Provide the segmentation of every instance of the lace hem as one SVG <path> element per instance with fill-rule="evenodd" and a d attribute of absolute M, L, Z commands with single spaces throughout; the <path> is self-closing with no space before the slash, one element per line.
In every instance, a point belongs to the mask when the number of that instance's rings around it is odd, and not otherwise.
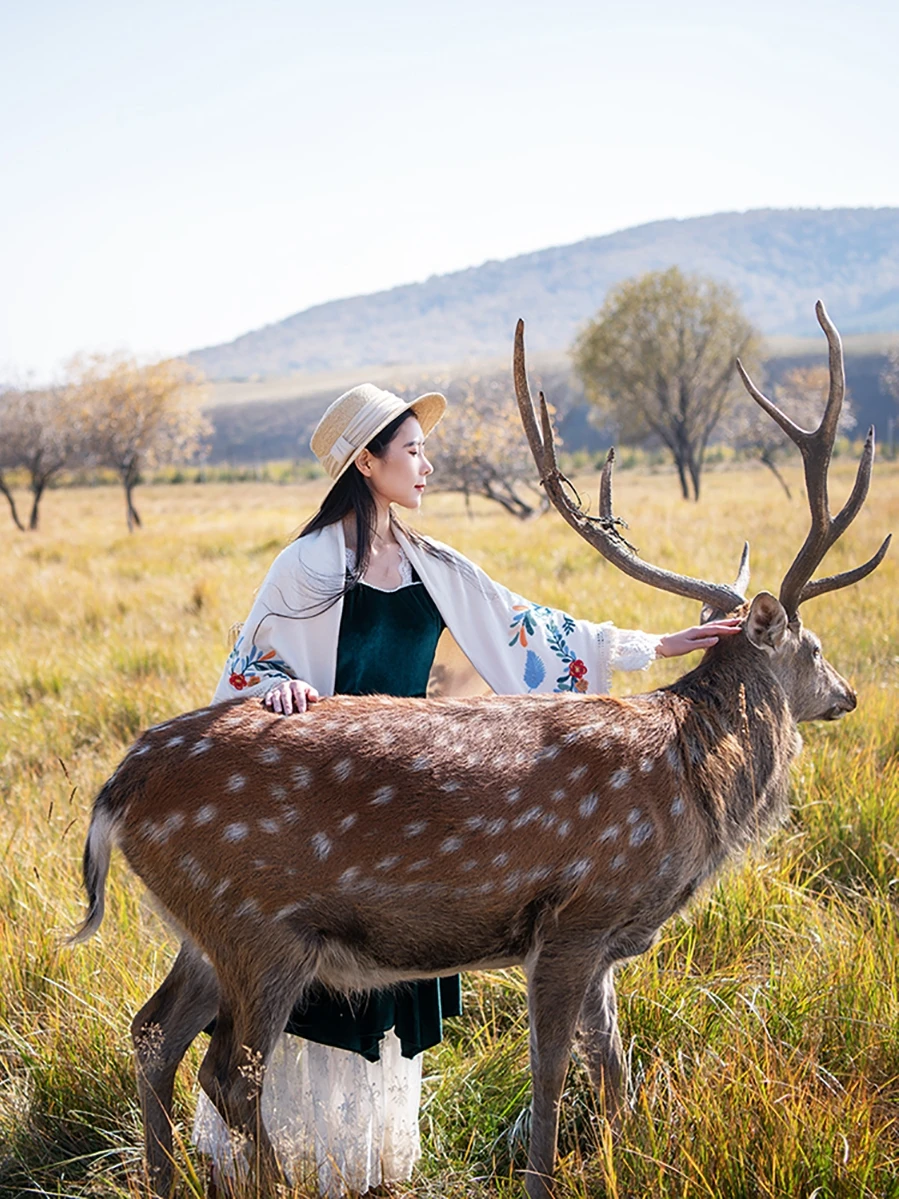
<path fill-rule="evenodd" d="M 403 1058 L 398 1037 L 390 1029 L 380 1043 L 381 1060 L 373 1064 L 357 1054 L 282 1034 L 276 1043 L 265 1076 L 262 1100 L 262 1117 L 282 1167 L 293 1185 L 315 1185 L 324 1199 L 341 1199 L 349 1192 L 362 1193 L 381 1184 L 408 1180 L 421 1154 L 418 1119 L 421 1090 L 422 1057 Z M 192 1139 L 200 1151 L 211 1156 L 218 1170 L 227 1177 L 242 1176 L 246 1170 L 245 1159 L 207 1095 L 199 1093 Z"/>
<path fill-rule="evenodd" d="M 398 566 L 401 582 L 397 588 L 381 588 L 363 580 L 363 584 L 375 590 L 389 593 L 414 584 L 411 563 L 401 545 Z M 345 552 L 346 569 L 351 573 L 355 567 L 356 557 L 354 549 L 346 547 Z"/>

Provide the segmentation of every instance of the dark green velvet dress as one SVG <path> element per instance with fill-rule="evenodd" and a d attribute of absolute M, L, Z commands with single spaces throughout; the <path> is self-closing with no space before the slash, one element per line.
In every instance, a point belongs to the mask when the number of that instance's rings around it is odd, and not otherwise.
<path fill-rule="evenodd" d="M 339 633 L 335 693 L 353 695 L 380 694 L 413 697 L 424 697 L 438 639 L 445 626 L 441 615 L 414 571 L 413 583 L 392 591 L 382 591 L 361 582 L 345 596 Z M 405 1057 L 412 1057 L 441 1041 L 442 1018 L 462 1014 L 459 975 L 410 983 L 347 1000 L 320 987 L 315 987 L 292 1011 L 286 1031 L 317 1042 L 357 1052 L 371 1061 L 379 1061 L 379 1043 L 385 1032 L 394 1027 Z"/>

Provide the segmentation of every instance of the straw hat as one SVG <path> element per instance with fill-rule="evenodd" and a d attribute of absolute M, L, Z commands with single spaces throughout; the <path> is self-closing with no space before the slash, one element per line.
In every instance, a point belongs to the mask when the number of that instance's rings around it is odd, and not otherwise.
<path fill-rule="evenodd" d="M 310 447 L 332 480 L 336 482 L 352 464 L 368 443 L 392 421 L 405 411 L 416 416 L 426 436 L 442 417 L 446 407 L 446 398 L 438 393 L 427 393 L 409 402 L 368 382 L 349 390 L 332 403 L 324 413 L 311 437 Z"/>

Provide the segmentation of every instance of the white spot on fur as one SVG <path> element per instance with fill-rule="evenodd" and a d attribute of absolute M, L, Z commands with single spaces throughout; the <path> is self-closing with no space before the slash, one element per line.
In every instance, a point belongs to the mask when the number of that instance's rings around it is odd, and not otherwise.
<path fill-rule="evenodd" d="M 133 750 L 131 756 L 142 756 L 148 752 L 151 746 L 144 744 Z M 193 752 L 197 752 L 195 747 Z M 199 741 L 197 744 L 201 744 Z"/>
<path fill-rule="evenodd" d="M 238 842 L 244 840 L 248 834 L 249 829 L 247 824 L 243 822 L 234 822 L 227 825 L 222 834 L 222 839 L 231 842 Z"/>
<path fill-rule="evenodd" d="M 286 824 L 295 824 L 299 818 L 298 810 L 293 806 L 286 806 L 281 809 L 281 815 Z"/>
<path fill-rule="evenodd" d="M 407 823 L 404 828 L 404 835 L 408 838 L 414 838 L 424 832 L 428 824 L 427 820 L 418 820 Z"/>
<path fill-rule="evenodd" d="M 681 815 L 683 813 L 685 805 L 683 800 L 680 796 L 676 796 L 672 801 L 670 807 L 671 814 L 676 817 Z"/>
<path fill-rule="evenodd" d="M 166 742 L 166 747 L 171 748 L 182 744 L 184 740 L 183 736 L 176 735 L 169 738 Z"/>
<path fill-rule="evenodd" d="M 484 826 L 484 830 L 488 836 L 493 836 L 498 835 L 505 830 L 508 822 L 505 818 L 497 818 L 487 822 Z"/>
<path fill-rule="evenodd" d="M 543 828 L 549 830 L 558 822 L 558 816 L 554 813 L 545 813 L 540 822 Z"/>
<path fill-rule="evenodd" d="M 431 758 L 427 755 L 417 755 L 410 765 L 410 769 L 414 771 L 419 772 L 427 770 L 431 764 Z"/>
<path fill-rule="evenodd" d="M 613 773 L 610 780 L 611 787 L 615 789 L 621 789 L 629 783 L 631 778 L 629 770 L 625 768 L 620 768 Z"/>
<path fill-rule="evenodd" d="M 319 860 L 325 860 L 329 855 L 332 848 L 332 844 L 330 839 L 326 833 L 320 831 L 316 833 L 310 838 L 310 842 Z"/>
<path fill-rule="evenodd" d="M 375 869 L 383 871 L 391 870 L 402 860 L 400 855 L 393 854 L 386 857 L 377 862 L 375 866 Z"/>
<path fill-rule="evenodd" d="M 473 816 L 466 819 L 465 823 L 467 828 L 473 831 L 476 831 L 484 827 L 486 822 L 484 817 L 480 816 Z"/>
<path fill-rule="evenodd" d="M 199 827 L 209 823 L 215 818 L 217 811 L 215 804 L 205 804 L 196 813 L 193 820 L 194 825 Z"/>
<path fill-rule="evenodd" d="M 473 859 L 468 859 L 461 865 L 460 869 L 464 872 L 470 872 L 478 867 L 479 863 Z"/>
<path fill-rule="evenodd" d="M 150 822 L 145 826 L 148 838 L 156 844 L 164 844 L 172 834 L 182 827 L 185 821 L 183 813 L 177 811 L 169 814 L 164 820 L 157 824 Z"/>
<path fill-rule="evenodd" d="M 568 779 L 574 783 L 580 781 L 586 774 L 589 768 L 585 765 L 580 765 L 569 772 Z"/>
<path fill-rule="evenodd" d="M 548 761 L 553 761 L 558 755 L 561 748 L 557 745 L 552 744 L 539 749 L 534 755 L 535 762 Z"/>
<path fill-rule="evenodd" d="M 502 852 L 493 857 L 492 864 L 497 867 L 503 867 L 507 865 L 509 861 L 509 854 L 506 852 Z"/>
<path fill-rule="evenodd" d="M 520 888 L 523 882 L 523 878 L 522 871 L 518 870 L 512 870 L 503 881 L 503 889 L 506 893 L 510 893 Z"/>
<path fill-rule="evenodd" d="M 527 883 L 534 883 L 542 881 L 550 875 L 551 871 L 550 867 L 544 866 L 539 866 L 533 868 L 527 872 L 526 879 Z"/>
<path fill-rule="evenodd" d="M 518 787 L 513 787 L 506 792 L 506 801 L 510 806 L 516 804 L 521 798 L 521 789 Z"/>
<path fill-rule="evenodd" d="M 647 821 L 635 826 L 630 834 L 629 841 L 630 845 L 635 847 L 644 843 L 652 837 L 654 833 L 653 825 Z"/>
<path fill-rule="evenodd" d="M 181 856 L 179 860 L 179 865 L 186 874 L 189 880 L 194 887 L 198 889 L 204 887 L 208 884 L 209 878 L 208 874 L 204 871 L 192 854 L 188 853 Z"/>
<path fill-rule="evenodd" d="M 641 808 L 633 807 L 628 814 L 627 821 L 629 825 L 634 825 L 642 818 L 643 814 Z"/>
<path fill-rule="evenodd" d="M 230 887 L 231 885 L 231 878 L 225 878 L 219 882 L 213 890 L 213 896 L 217 899 L 221 898 Z"/>
<path fill-rule="evenodd" d="M 476 767 L 482 764 L 483 758 L 483 754 L 476 752 L 468 754 L 465 759 L 466 765 L 469 767 Z"/>
<path fill-rule="evenodd" d="M 596 793 L 590 793 L 582 799 L 579 805 L 579 811 L 582 818 L 587 818 L 593 814 L 598 806 L 599 798 Z"/>
<path fill-rule="evenodd" d="M 295 901 L 280 908 L 274 917 L 279 920 L 283 920 L 301 910 L 304 906 L 302 902 Z"/>
<path fill-rule="evenodd" d="M 358 818 L 356 813 L 350 813 L 339 822 L 339 828 L 341 832 L 346 832 L 356 823 Z"/>
<path fill-rule="evenodd" d="M 581 859 L 572 863 L 563 871 L 563 875 L 567 880 L 574 881 L 579 881 L 586 877 L 592 870 L 594 865 L 592 861 L 588 859 Z"/>
<path fill-rule="evenodd" d="M 354 765 L 351 759 L 347 758 L 342 758 L 334 763 L 331 768 L 334 776 L 338 781 L 343 782 L 347 781 L 353 772 Z"/>
<path fill-rule="evenodd" d="M 599 843 L 609 842 L 617 840 L 621 830 L 619 825 L 613 824 L 603 829 L 598 838 Z"/>
<path fill-rule="evenodd" d="M 235 772 L 229 779 L 226 786 L 227 792 L 234 793 L 240 791 L 245 787 L 247 781 L 245 776 Z"/>
<path fill-rule="evenodd" d="M 610 868 L 615 871 L 622 869 L 626 863 L 627 859 L 625 854 L 620 853 L 613 858 L 610 864 Z"/>
<path fill-rule="evenodd" d="M 536 820 L 542 815 L 543 809 L 539 806 L 533 806 L 518 816 L 512 823 L 512 827 L 516 829 L 523 827 Z"/>
<path fill-rule="evenodd" d="M 440 785 L 440 790 L 447 793 L 451 793 L 460 790 L 461 785 L 458 781 L 450 780 Z"/>
<path fill-rule="evenodd" d="M 660 860 L 657 873 L 659 877 L 663 877 L 669 873 L 671 868 L 673 855 L 670 853 L 666 853 Z"/>
<path fill-rule="evenodd" d="M 644 757 L 640 763 L 640 769 L 641 773 L 647 774 L 653 771 L 655 764 L 655 760 L 650 757 Z"/>
<path fill-rule="evenodd" d="M 287 799 L 287 790 L 282 784 L 273 784 L 270 790 L 270 794 L 273 800 L 280 803 Z"/>
<path fill-rule="evenodd" d="M 381 806 L 391 802 L 396 793 L 396 788 L 390 784 L 379 788 L 375 791 L 372 800 L 370 801 L 372 806 Z"/>
<path fill-rule="evenodd" d="M 234 911 L 234 915 L 238 917 L 244 917 L 254 915 L 259 912 L 259 904 L 255 897 L 248 897 L 241 902 Z"/>
<path fill-rule="evenodd" d="M 263 818 L 258 821 L 258 826 L 262 832 L 271 835 L 276 835 L 280 830 L 281 826 L 278 820 L 271 818 Z"/>
<path fill-rule="evenodd" d="M 295 765 L 291 772 L 291 777 L 295 788 L 300 789 L 308 788 L 312 780 L 312 773 L 310 769 L 304 765 Z"/>
<path fill-rule="evenodd" d="M 447 854 L 456 852 L 461 848 L 464 843 L 463 838 L 456 836 L 449 836 L 440 844 L 440 854 Z"/>
<path fill-rule="evenodd" d="M 564 838 L 568 836 L 571 830 L 571 822 L 568 820 L 563 820 L 556 830 L 556 835 L 561 838 Z"/>
<path fill-rule="evenodd" d="M 427 867 L 430 863 L 430 858 L 423 858 L 425 859 L 420 859 L 414 862 L 407 867 L 407 872 L 417 872 Z"/>
<path fill-rule="evenodd" d="M 556 803 L 560 802 L 566 798 L 566 791 L 560 788 L 554 790 L 551 794 L 550 798 L 552 802 Z"/>
<path fill-rule="evenodd" d="M 272 746 L 267 746 L 262 749 L 259 754 L 259 759 L 262 763 L 271 765 L 278 763 L 281 759 L 281 754 L 279 750 Z"/>
<path fill-rule="evenodd" d="M 342 887 L 348 886 L 356 879 L 360 872 L 358 867 L 353 866 L 346 869 L 338 878 L 338 885 Z"/>

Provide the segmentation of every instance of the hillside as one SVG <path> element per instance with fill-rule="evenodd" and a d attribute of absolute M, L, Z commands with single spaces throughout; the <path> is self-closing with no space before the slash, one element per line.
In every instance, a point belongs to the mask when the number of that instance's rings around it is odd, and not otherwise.
<path fill-rule="evenodd" d="M 884 332 L 899 329 L 899 208 L 817 210 L 763 210 L 657 222 L 448 274 L 381 292 L 318 305 L 225 344 L 195 351 L 189 359 L 215 380 L 355 369 L 387 363 L 458 362 L 508 355 L 515 321 L 522 314 L 527 321 L 530 350 L 559 352 L 567 348 L 579 327 L 597 310 L 610 286 L 629 276 L 673 265 L 711 275 L 735 287 L 749 315 L 766 334 L 804 336 L 815 333 L 813 302 L 822 296 L 843 334 Z"/>

